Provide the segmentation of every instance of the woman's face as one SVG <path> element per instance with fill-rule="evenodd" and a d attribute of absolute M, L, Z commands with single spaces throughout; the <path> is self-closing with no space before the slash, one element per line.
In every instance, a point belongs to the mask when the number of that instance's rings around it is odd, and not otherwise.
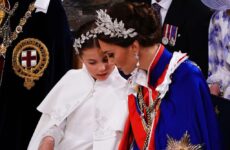
<path fill-rule="evenodd" d="M 100 40 L 99 39 L 99 44 L 101 48 L 102 51 L 106 54 L 108 58 L 110 63 L 115 64 L 120 70 L 124 72 L 124 74 L 129 75 L 136 67 L 136 65 L 137 61 L 135 57 L 135 53 L 131 50 L 131 46 L 126 48 L 116 45 L 107 43 Z"/>
<path fill-rule="evenodd" d="M 84 50 L 81 56 L 81 60 L 83 64 L 84 63 L 88 71 L 94 79 L 99 80 L 103 80 L 107 79 L 110 74 L 113 70 L 115 65 L 113 64 L 108 63 L 108 59 L 106 55 L 104 55 L 102 51 L 97 48 L 89 48 Z"/>

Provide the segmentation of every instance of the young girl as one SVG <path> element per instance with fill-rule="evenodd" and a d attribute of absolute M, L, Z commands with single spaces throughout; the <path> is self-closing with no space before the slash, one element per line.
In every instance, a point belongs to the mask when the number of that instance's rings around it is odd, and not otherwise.
<path fill-rule="evenodd" d="M 89 31 L 93 24 L 91 21 L 80 28 L 78 39 L 75 40 L 75 48 L 77 53 L 78 53 L 83 64 L 83 68 L 76 70 L 70 70 L 55 86 L 39 106 L 38 109 L 42 114 L 41 118 L 34 133 L 29 145 L 28 150 L 49 150 L 53 149 L 68 150 L 110 150 L 117 149 L 117 146 L 122 134 L 124 122 L 127 116 L 127 109 L 126 80 L 122 78 L 114 64 L 109 64 L 106 56 L 101 51 L 98 43 L 93 34 Z"/>
<path fill-rule="evenodd" d="M 96 24 L 97 26 L 94 30 L 98 35 L 100 47 L 108 57 L 110 62 L 114 63 L 126 74 L 133 74 L 128 80 L 130 87 L 128 101 L 129 114 L 122 141 L 119 148 L 121 150 L 128 150 L 131 148 L 137 150 L 179 150 L 183 149 L 194 150 L 202 149 L 209 150 L 220 150 L 220 137 L 216 118 L 210 96 L 209 90 L 205 80 L 199 68 L 188 60 L 186 54 L 178 52 L 170 53 L 164 46 L 160 44 L 161 40 L 161 27 L 158 15 L 155 10 L 145 4 L 125 3 L 116 4 L 106 11 L 101 10 L 96 12 L 98 13 Z"/>

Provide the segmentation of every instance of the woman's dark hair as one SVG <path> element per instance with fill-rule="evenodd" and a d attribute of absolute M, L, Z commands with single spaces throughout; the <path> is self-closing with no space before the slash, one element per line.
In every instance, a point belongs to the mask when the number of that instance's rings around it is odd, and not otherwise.
<path fill-rule="evenodd" d="M 86 35 L 87 32 L 91 32 L 89 31 L 93 29 L 96 27 L 95 22 L 95 20 L 91 20 L 87 22 L 80 26 L 80 27 L 77 31 L 75 35 L 75 37 L 76 39 L 81 38 L 82 35 Z M 81 48 L 78 48 L 79 54 L 81 56 L 84 50 L 88 48 L 98 48 L 100 47 L 97 39 L 92 37 L 88 39 L 84 41 L 85 42 L 81 44 Z"/>
<path fill-rule="evenodd" d="M 117 3 L 110 7 L 107 11 L 107 12 L 112 19 L 113 22 L 116 19 L 123 22 L 125 26 L 126 29 L 133 28 L 134 28 L 138 35 L 132 38 L 129 37 L 125 39 L 121 37 L 119 39 L 118 37 L 112 38 L 108 35 L 100 34 L 97 38 L 105 42 L 118 45 L 124 47 L 131 45 L 136 39 L 142 46 L 146 47 L 151 46 L 157 43 L 161 43 L 161 24 L 159 16 L 155 10 L 151 8 L 151 6 L 145 3 L 140 3 L 120 2 L 122 3 Z"/>

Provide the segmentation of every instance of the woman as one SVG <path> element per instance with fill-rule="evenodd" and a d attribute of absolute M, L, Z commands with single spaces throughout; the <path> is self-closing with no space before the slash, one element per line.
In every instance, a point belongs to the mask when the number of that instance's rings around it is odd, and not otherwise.
<path fill-rule="evenodd" d="M 42 116 L 33 135 L 28 148 L 30 150 L 49 150 L 53 149 L 68 150 L 77 150 L 75 149 L 84 150 L 111 150 L 116 149 L 122 133 L 125 120 L 127 116 L 127 107 L 126 80 L 121 77 L 118 71 L 113 64 L 109 64 L 106 56 L 101 51 L 93 33 L 89 32 L 94 22 L 89 22 L 80 28 L 78 39 L 75 40 L 75 47 L 77 54 L 79 54 L 81 60 L 84 65 L 82 69 L 76 70 L 69 70 L 50 92 L 37 109 L 42 112 Z"/>
<path fill-rule="evenodd" d="M 229 46 L 230 40 L 230 0 L 201 0 L 205 5 L 215 10 L 215 12 L 212 17 L 210 21 L 209 32 L 209 75 L 207 81 L 209 85 L 210 91 L 214 95 L 213 98 L 215 107 L 220 115 L 218 117 L 220 123 L 220 127 L 223 135 L 223 142 L 225 146 L 225 149 L 230 149 L 229 137 L 230 131 L 230 121 L 229 117 L 230 113 L 230 44 Z"/>
<path fill-rule="evenodd" d="M 130 85 L 128 100 L 129 114 L 122 140 L 119 147 L 120 150 L 136 149 L 153 150 L 159 150 L 166 149 L 170 150 L 189 149 L 196 149 L 215 150 L 220 149 L 220 139 L 216 117 L 213 108 L 210 98 L 210 94 L 206 82 L 197 66 L 192 63 L 188 60 L 186 55 L 176 51 L 172 54 L 160 44 L 161 38 L 161 29 L 159 19 L 157 13 L 145 4 L 127 3 L 119 3 L 108 9 L 108 13 L 102 10 L 98 11 L 95 31 L 98 35 L 99 43 L 102 50 L 108 57 L 110 62 L 114 63 L 126 74 L 132 74 L 128 81 Z"/>
<path fill-rule="evenodd" d="M 36 110 L 36 106 L 38 106 L 52 88 L 61 78 L 65 73 L 73 67 L 72 59 L 73 55 L 72 47 L 73 43 L 66 13 L 61 0 L 0 0 L 0 17 L 2 21 L 0 25 L 0 65 L 2 65 L 2 73 L 0 70 L 0 141 L 1 149 L 16 150 L 24 150 L 26 149 L 38 121 L 40 117 L 40 113 Z"/>
<path fill-rule="evenodd" d="M 229 31 L 230 23 L 230 1 L 228 0 L 220 0 L 222 1 L 211 0 L 205 1 L 207 0 L 202 0 L 204 4 L 211 8 L 216 10 L 211 19 L 209 29 L 209 76 L 207 80 L 210 86 L 210 90 L 213 95 L 220 96 L 228 100 L 230 100 L 230 44 L 229 46 L 230 40 L 230 29 Z"/>

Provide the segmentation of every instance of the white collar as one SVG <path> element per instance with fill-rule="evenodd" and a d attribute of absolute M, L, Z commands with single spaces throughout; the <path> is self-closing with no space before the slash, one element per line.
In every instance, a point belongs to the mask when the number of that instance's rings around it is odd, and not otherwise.
<path fill-rule="evenodd" d="M 168 10 L 172 2 L 172 0 L 161 0 L 160 2 L 156 2 L 156 0 L 151 0 L 151 4 L 158 3 L 163 9 Z"/>
<path fill-rule="evenodd" d="M 148 76 L 149 76 L 144 70 L 140 69 L 138 69 L 136 68 L 131 74 L 133 75 L 127 80 L 131 80 L 128 82 L 135 85 L 137 84 L 143 86 L 148 87 Z M 152 64 L 157 56 L 162 46 L 160 43 L 160 46 L 159 46 L 157 51 L 155 55 L 152 59 L 151 64 Z M 150 72 L 150 66 L 152 65 L 150 65 L 148 69 L 148 72 Z M 132 79 L 132 83 L 131 81 Z"/>
<path fill-rule="evenodd" d="M 36 0 L 35 2 L 36 12 L 40 12 L 47 13 L 49 4 L 50 2 L 50 0 Z"/>
<path fill-rule="evenodd" d="M 129 87 L 128 94 L 132 94 L 136 95 L 136 91 L 135 91 L 137 86 L 140 85 L 146 87 L 148 87 L 147 78 L 147 74 L 144 70 L 140 69 L 137 69 L 137 68 L 130 74 L 132 74 L 128 79 L 128 83 Z"/>
<path fill-rule="evenodd" d="M 135 82 L 140 85 L 143 86 L 148 87 L 147 79 L 148 77 L 147 78 L 147 73 L 143 70 L 142 69 L 138 69 L 138 70 Z"/>

